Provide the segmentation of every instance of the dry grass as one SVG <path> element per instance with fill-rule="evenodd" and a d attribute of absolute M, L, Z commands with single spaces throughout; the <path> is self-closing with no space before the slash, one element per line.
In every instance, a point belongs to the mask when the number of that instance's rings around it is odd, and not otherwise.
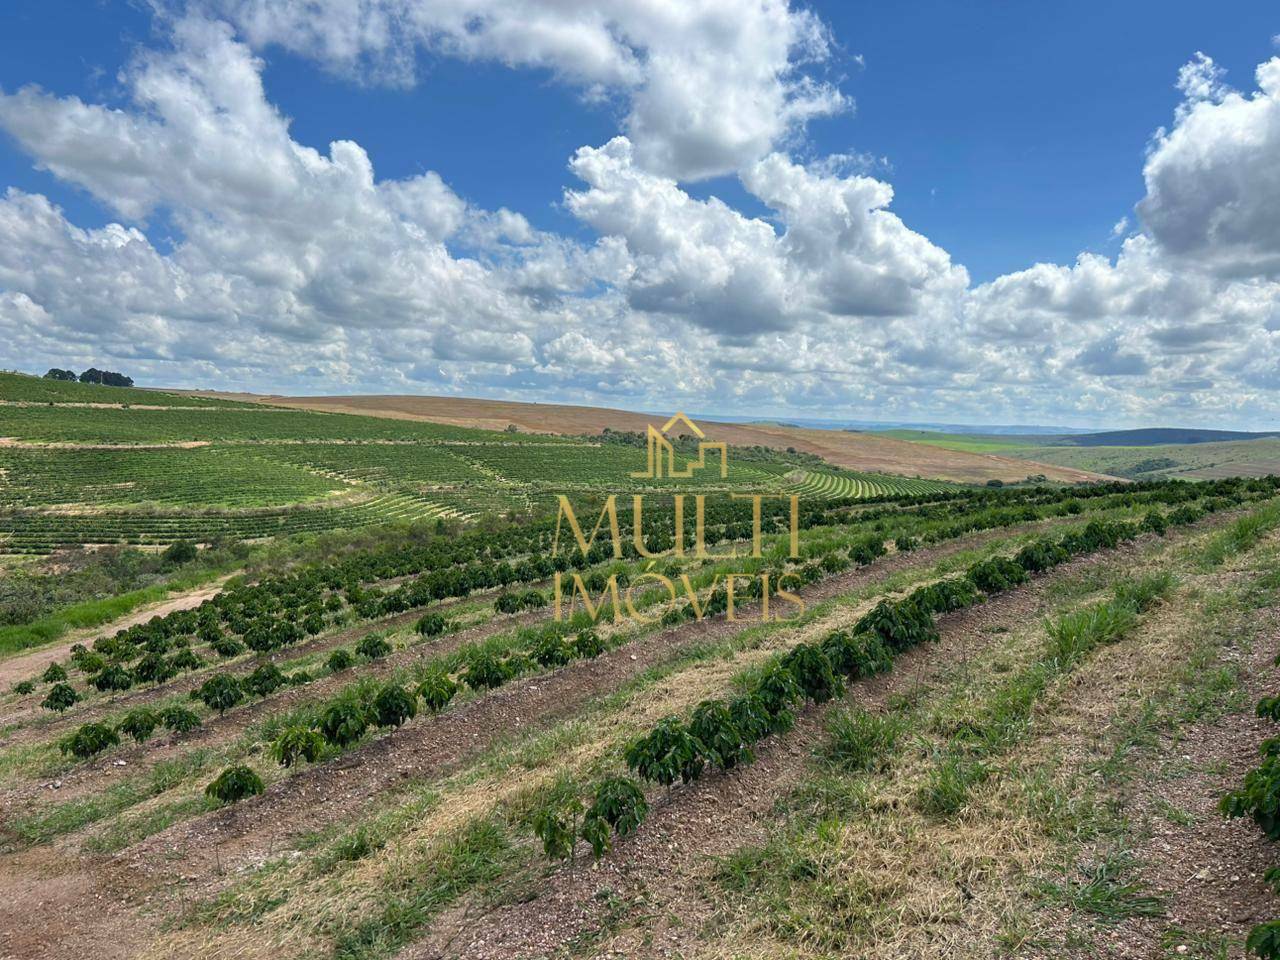
<path fill-rule="evenodd" d="M 1170 722 L 1213 683 L 1205 659 L 1219 653 L 1206 628 L 1257 573 L 1257 558 L 1234 557 L 1221 572 L 1194 574 L 1118 642 L 1102 646 L 1040 698 L 1026 734 L 993 765 L 993 776 L 974 788 L 958 817 L 926 817 L 914 802 L 945 734 L 961 718 L 974 713 L 1002 676 L 1013 676 L 1043 650 L 1044 630 L 1038 623 L 1016 629 L 977 666 L 975 683 L 960 683 L 915 719 L 916 745 L 899 753 L 886 776 L 816 778 L 799 787 L 799 798 L 820 791 L 827 799 L 815 816 L 813 806 L 797 800 L 787 823 L 763 847 L 745 848 L 719 868 L 717 914 L 700 932 L 706 939 L 692 955 L 704 958 L 811 958 L 847 956 L 878 960 L 907 957 L 985 958 L 1015 956 L 1107 955 L 1106 939 L 1090 947 L 1108 911 L 1117 919 L 1161 913 L 1162 897 L 1141 887 L 1141 869 L 1115 846 L 1125 842 L 1124 788 L 1108 786 L 1112 764 L 1121 782 L 1140 776 L 1145 755 L 1155 748 L 1143 723 Z M 1150 557 L 1127 571 L 1136 576 L 1173 565 L 1183 572 L 1189 546 Z M 1163 705 L 1157 721 L 1132 719 L 1149 702 Z"/>
<path fill-rule="evenodd" d="M 1032 474 L 1043 474 L 1051 480 L 1070 483 L 1099 479 L 1102 475 L 1083 470 L 1006 457 L 950 450 L 867 433 L 762 424 L 732 424 L 707 421 L 702 425 L 710 438 L 741 446 L 791 447 L 822 457 L 832 464 L 853 470 L 965 482 L 1018 481 Z M 660 427 L 662 417 L 606 408 L 447 397 L 397 396 L 354 396 L 292 397 L 237 394 L 226 398 L 301 409 L 423 421 L 501 431 L 512 425 L 525 432 L 570 435 L 595 435 L 605 428 L 641 432 L 651 423 Z M 198 396 L 224 396 L 197 392 Z"/>
<path fill-rule="evenodd" d="M 501 820 L 561 779 L 584 780 L 617 757 L 623 745 L 666 715 L 683 712 L 709 696 L 723 695 L 738 674 L 797 644 L 851 624 L 873 606 L 870 600 L 852 604 L 835 603 L 828 611 L 798 626 L 776 629 L 762 635 L 759 644 L 724 657 L 697 661 L 644 687 L 643 696 L 628 697 L 530 739 L 507 745 L 444 782 L 419 789 L 430 793 L 431 802 L 421 815 L 400 823 L 378 849 L 335 870 L 317 874 L 310 858 L 286 854 L 232 885 L 231 894 L 220 914 L 250 911 L 260 923 L 217 928 L 199 924 L 170 933 L 139 955 L 144 958 L 185 956 L 290 958 L 310 955 L 326 946 L 327 934 L 347 917 L 373 914 L 402 877 L 411 876 L 440 849 L 475 824 L 493 819 Z M 554 742 L 554 760 L 536 764 L 526 763 L 527 750 L 540 754 L 539 743 Z M 259 911 L 253 906 L 269 899 L 283 901 L 269 910 Z M 396 819 L 394 807 L 385 814 Z"/>

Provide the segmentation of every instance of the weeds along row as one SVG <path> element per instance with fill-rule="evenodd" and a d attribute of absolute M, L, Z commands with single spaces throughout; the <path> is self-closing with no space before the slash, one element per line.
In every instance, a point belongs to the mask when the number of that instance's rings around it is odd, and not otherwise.
<path fill-rule="evenodd" d="M 866 679 L 891 669 L 896 656 L 938 638 L 937 615 L 968 608 L 1073 558 L 1113 548 L 1145 531 L 1164 532 L 1165 517 L 1141 522 L 1093 520 L 1081 531 L 1069 533 L 1058 539 L 1042 538 L 1024 547 L 1012 558 L 996 557 L 973 565 L 963 575 L 924 586 L 899 600 L 883 600 L 850 629 L 833 631 L 816 643 L 801 643 L 740 679 L 740 694 L 732 700 L 708 699 L 697 705 L 687 719 L 671 715 L 629 746 L 624 756 L 632 777 L 620 774 L 603 778 L 585 800 L 576 794 L 556 798 L 533 818 L 533 827 L 549 857 L 569 857 L 579 839 L 588 843 L 597 858 L 609 848 L 612 837 L 634 832 L 646 815 L 645 785 L 667 786 L 695 780 L 708 770 L 727 770 L 753 760 L 752 748 L 764 738 L 787 731 L 795 720 L 795 711 L 807 703 L 820 704 L 842 695 L 845 683 Z M 947 760 L 948 776 L 958 787 L 978 781 L 985 768 L 958 755 Z M 1063 635 L 1058 664 L 1083 653 L 1079 631 Z M 1147 591 L 1126 600 L 1125 617 L 1135 616 L 1150 601 Z"/>
<path fill-rule="evenodd" d="M 289 707 L 267 714 L 279 693 L 259 700 L 260 692 L 278 687 L 288 677 L 269 668 L 233 684 L 218 677 L 196 693 L 210 701 L 209 712 L 245 710 L 244 701 L 252 701 L 255 719 L 249 727 L 235 723 L 213 741 L 197 736 L 185 753 L 176 749 L 186 737 L 181 730 L 168 738 L 166 746 L 140 769 L 133 751 L 123 754 L 130 759 L 130 782 L 110 788 L 104 796 L 73 799 L 14 822 L 14 833 L 33 842 L 109 817 L 163 794 L 181 793 L 180 785 L 221 763 L 249 760 L 264 743 L 273 748 L 287 732 L 290 736 L 278 754 L 292 767 L 309 756 L 322 761 L 367 741 L 367 735 L 380 725 L 393 730 L 420 710 L 435 713 L 457 698 L 468 702 L 520 676 L 530 676 L 576 660 L 586 660 L 637 638 L 598 624 L 596 629 L 574 631 L 579 624 L 552 623 L 537 629 L 525 629 L 436 656 L 424 647 L 425 659 L 357 679 L 324 698 L 298 701 L 296 696 L 307 688 L 289 690 Z M 181 711 L 193 708 L 177 698 L 114 717 L 103 724 L 89 724 L 63 740 L 67 752 L 92 755 L 129 739 L 147 740 L 154 731 L 188 724 Z M 883 542 L 827 530 L 805 548 L 810 558 L 801 565 L 806 577 L 816 581 L 831 574 L 837 548 L 846 551 L 839 566 L 852 566 L 854 556 L 865 562 L 868 550 L 884 550 Z M 706 615 L 727 605 L 727 595 L 714 584 L 726 568 L 712 566 L 697 575 Z M 199 798 L 187 797 L 164 804 L 184 816 L 206 809 Z M 357 659 L 372 663 L 386 651 L 369 649 Z M 40 756 L 27 751 L 12 762 L 39 763 Z M 420 627 L 427 634 L 438 628 L 428 613 Z M 1161 526 L 1157 513 L 1146 520 L 1149 529 Z M 132 837 L 150 832 L 146 826 L 135 828 Z M 211 728 L 216 733 L 221 721 L 214 717 Z M 245 777 L 235 777 L 235 783 L 253 783 Z M 331 691 L 338 677 L 324 685 Z M 349 660 L 332 666 L 343 670 Z M 668 617 L 668 624 L 684 617 Z M 767 554 L 762 564 L 775 560 Z"/>
<path fill-rule="evenodd" d="M 1258 747 L 1259 760 L 1258 765 L 1246 773 L 1240 786 L 1221 798 L 1220 809 L 1224 816 L 1231 818 L 1250 817 L 1269 840 L 1280 842 L 1280 730 L 1275 735 L 1267 738 Z M 1203 552 L 1200 562 L 1209 567 L 1219 566 L 1230 556 L 1251 546 L 1269 529 L 1280 522 L 1280 516 L 1254 516 L 1242 518 L 1224 531 Z M 1255 925 L 1246 938 L 1246 950 L 1265 960 L 1280 960 L 1280 917 Z M 1280 723 L 1280 691 L 1260 699 L 1254 708 L 1258 717 Z M 1280 896 L 1280 863 L 1265 872 L 1264 881 Z M 1275 665 L 1280 666 L 1280 653 L 1275 658 Z"/>
<path fill-rule="evenodd" d="M 73 648 L 69 659 L 17 684 L 15 694 L 37 698 L 44 708 L 61 714 L 101 695 L 110 696 L 144 685 L 161 686 L 180 676 L 207 669 L 211 661 L 268 656 L 357 621 L 373 621 L 493 589 L 505 591 L 495 603 L 501 613 L 523 605 L 545 605 L 548 596 L 532 586 L 557 573 L 586 573 L 585 586 L 598 592 L 611 574 L 621 574 L 625 584 L 642 558 L 633 541 L 627 541 L 616 570 L 608 569 L 610 545 L 599 541 L 586 554 L 570 549 L 551 556 L 532 551 L 548 548 L 546 531 L 510 529 L 502 533 L 433 538 L 419 548 L 358 555 L 284 576 L 232 587 L 196 608 L 174 613 Z M 865 544 L 847 558 L 866 563 L 890 539 L 901 549 L 948 540 L 970 532 L 1083 511 L 1085 504 L 1098 509 L 1158 502 L 1157 497 L 1181 500 L 1189 493 L 1202 494 L 1199 509 L 1184 504 L 1184 513 L 1265 495 L 1269 488 L 1254 481 L 1253 489 L 1240 484 L 1194 487 L 1183 484 L 1148 491 L 1115 493 L 1084 500 L 1074 497 L 1008 507 L 990 506 L 987 498 L 925 505 L 909 511 L 888 507 L 858 514 L 853 522 L 839 526 L 843 536 L 855 530 Z M 711 547 L 751 537 L 751 519 L 734 515 L 731 505 L 708 511 L 707 543 Z M 836 525 L 844 517 L 843 506 L 806 507 L 798 521 L 806 534 Z M 649 552 L 660 552 L 673 536 L 670 515 L 656 515 L 654 529 L 647 531 Z M 821 538 L 812 539 L 793 567 L 826 563 L 828 573 L 837 571 L 841 557 L 815 557 Z M 765 515 L 766 530 L 784 523 L 784 503 Z M 683 565 L 673 560 L 664 563 L 664 573 L 679 578 Z M 395 588 L 379 589 L 370 583 L 408 577 Z M 677 618 L 697 610 L 685 604 L 668 614 Z M 293 683 L 310 682 L 310 673 L 290 676 Z"/>
<path fill-rule="evenodd" d="M 351 957 L 387 956 L 425 930 L 439 910 L 472 891 L 479 895 L 522 887 L 523 880 L 539 874 L 532 862 L 534 844 L 522 841 L 544 814 L 568 813 L 559 823 L 574 834 L 579 852 L 591 841 L 581 839 L 585 816 L 604 780 L 624 776 L 640 789 L 648 804 L 681 820 L 682 791 L 667 798 L 667 789 L 626 770 L 624 753 L 658 727 L 664 710 L 676 709 L 679 723 L 690 724 L 697 697 L 718 696 L 727 704 L 748 691 L 769 665 L 791 654 L 799 636 L 810 646 L 822 647 L 832 624 L 851 623 L 877 594 L 869 590 L 854 603 L 833 599 L 815 607 L 805 629 L 767 631 L 758 627 L 706 642 L 660 669 L 651 669 L 553 727 L 526 729 L 507 746 L 494 745 L 442 781 L 437 770 L 418 768 L 414 751 L 399 751 L 424 780 L 382 787 L 375 804 L 345 806 L 339 818 L 326 817 L 297 839 L 297 850 L 261 862 L 270 834 L 277 842 L 308 809 L 303 800 L 334 775 L 320 766 L 304 788 L 281 791 L 270 785 L 265 796 L 208 823 L 219 826 L 165 835 L 154 853 L 180 842 L 189 857 L 199 858 L 210 842 L 238 838 L 224 847 L 223 866 L 234 872 L 213 886 L 223 892 L 188 913 L 189 935 L 200 940 L 216 931 L 235 943 L 238 931 L 296 943 L 299 936 L 314 936 L 317 947 Z M 628 809 L 628 791 L 618 788 L 597 811 Z M 420 735 L 384 738 L 379 743 L 435 742 L 429 727 Z M 274 827 L 252 833 L 248 846 L 242 832 L 265 816 L 273 819 Z M 250 761 L 264 782 L 273 783 L 272 762 Z M 1051 558 L 1057 537 L 1027 550 Z M 491 867 L 477 874 L 464 868 L 475 857 Z M 559 801 L 581 803 L 576 823 Z M 715 760 L 705 760 L 699 778 L 716 769 Z M 642 871 L 648 860 L 647 844 L 638 854 Z M 711 817 L 724 812 L 717 806 L 703 809 Z M 398 881 L 410 873 L 417 879 L 411 886 Z M 665 863 L 667 840 L 656 849 Z M 796 717 L 805 709 L 802 701 L 791 708 Z M 1073 533 L 1084 537 L 1085 519 Z"/>
<path fill-rule="evenodd" d="M 902 601 L 884 601 L 850 632 L 836 632 L 815 647 L 802 644 L 781 657 L 756 681 L 757 689 L 728 704 L 713 700 L 700 706 L 686 728 L 670 718 L 629 752 L 628 761 L 644 779 L 669 784 L 674 778 L 692 779 L 706 766 L 728 768 L 750 757 L 751 743 L 788 726 L 792 708 L 807 699 L 821 702 L 839 690 L 841 676 L 857 679 L 885 669 L 893 656 L 933 633 L 932 614 L 957 610 L 1026 581 L 1029 571 L 1042 572 L 1074 556 L 1112 547 L 1144 530 L 1164 532 L 1166 520 L 1151 512 L 1140 522 L 1094 520 L 1057 540 L 1042 539 L 1023 548 L 1013 559 L 998 557 L 973 565 L 963 577 L 924 587 Z M 361 742 L 372 728 L 394 729 L 416 716 L 420 705 L 433 714 L 445 709 L 461 689 L 480 694 L 524 675 L 601 655 L 611 644 L 589 628 L 571 636 L 566 624 L 552 623 L 539 630 L 522 632 L 503 649 L 479 648 L 423 662 L 381 683 L 369 678 L 352 683 L 328 699 L 272 718 L 259 730 L 271 743 L 271 753 L 284 767 L 326 759 Z M 262 781 L 242 763 L 226 779 L 209 786 L 211 799 L 225 803 L 262 791 Z M 590 810 L 619 804 L 622 793 L 634 797 L 639 787 L 613 776 L 600 786 Z M 541 821 L 549 851 L 564 844 L 564 817 Z M 722 612 L 728 603 L 727 592 L 713 586 L 704 606 L 712 613 Z M 599 818 L 583 817 L 584 837 L 603 850 Z M 823 576 L 821 564 L 807 567 L 809 579 Z M 1180 519 L 1188 523 L 1196 517 L 1188 511 Z M 733 754 L 723 752 L 736 742 Z"/>
<path fill-rule="evenodd" d="M 464 690 L 483 690 L 518 676 L 564 664 L 586 649 L 595 653 L 633 640 L 630 621 L 614 615 L 635 612 L 656 627 L 722 616 L 728 612 L 727 576 L 748 574 L 752 581 L 735 580 L 734 598 L 739 608 L 761 597 L 761 574 L 776 569 L 790 572 L 789 587 L 803 586 L 868 564 L 887 551 L 880 534 L 864 533 L 858 525 L 808 529 L 802 538 L 799 558 L 791 563 L 784 534 L 767 537 L 760 559 L 731 557 L 729 552 L 745 545 L 736 543 L 702 560 L 660 567 L 692 593 L 673 605 L 661 584 L 631 584 L 636 575 L 654 572 L 649 561 L 618 561 L 590 568 L 581 575 L 588 592 L 608 597 L 607 578 L 625 587 L 628 610 L 615 609 L 611 597 L 590 616 L 579 603 L 571 618 L 515 629 L 502 614 L 521 609 L 549 620 L 548 593 L 535 589 L 501 592 L 484 607 L 480 596 L 422 614 L 397 615 L 392 622 L 405 625 L 417 618 L 413 631 L 402 630 L 397 652 L 388 657 L 397 635 L 383 620 L 372 623 L 366 636 L 355 638 L 356 628 L 266 654 L 242 654 L 214 675 L 210 665 L 188 679 L 136 687 L 124 693 L 85 694 L 68 716 L 89 707 L 97 720 L 63 742 L 68 755 L 86 758 L 130 740 L 148 741 L 153 733 L 168 730 L 175 734 L 163 746 L 171 748 L 187 734 L 207 744 L 209 727 L 243 727 L 245 710 L 259 717 L 269 709 L 297 708 L 326 694 L 355 671 L 365 687 L 381 678 L 417 686 L 440 668 L 454 675 Z M 51 724 L 34 722 L 22 742 L 46 738 L 41 755 L 25 750 L 25 766 L 38 765 L 42 776 L 66 774 L 66 765 L 54 761 Z M 65 667 L 54 663 L 42 675 L 52 686 L 46 700 L 67 684 Z M 900 548 L 908 551 L 917 540 L 901 539 Z"/>

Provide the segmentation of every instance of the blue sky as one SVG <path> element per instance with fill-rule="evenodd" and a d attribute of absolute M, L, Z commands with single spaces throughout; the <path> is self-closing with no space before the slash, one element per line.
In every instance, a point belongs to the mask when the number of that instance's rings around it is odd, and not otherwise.
<path fill-rule="evenodd" d="M 436 176 L 467 212 L 437 239 L 450 263 L 473 258 L 487 267 L 490 286 L 522 301 L 465 306 L 404 322 L 430 334 L 420 350 L 388 374 L 377 320 L 344 322 L 337 304 L 362 306 L 311 276 L 287 294 L 300 313 L 287 321 L 262 313 L 281 298 L 209 305 L 208 314 L 262 333 L 332 346 L 281 374 L 184 344 L 178 315 L 128 305 L 110 336 L 84 329 L 84 355 L 107 352 L 151 364 L 169 381 L 194 358 L 225 384 L 316 392 L 367 389 L 595 399 L 663 407 L 661 391 L 636 372 L 649 361 L 629 354 L 625 370 L 583 352 L 581 338 L 546 336 L 549 297 L 585 331 L 647 329 L 644 343 L 666 342 L 666 324 L 689 327 L 735 359 L 677 377 L 675 391 L 701 407 L 866 417 L 967 419 L 984 406 L 955 417 L 956 398 L 991 389 L 986 407 L 1044 422 L 1130 424 L 1176 418 L 1259 427 L 1258 400 L 1274 388 L 1241 357 L 1218 352 L 1242 295 L 1213 277 L 1191 300 L 1161 303 L 1138 331 L 1132 294 L 1117 308 L 1094 301 L 1077 317 L 1065 305 L 1176 272 L 1162 259 L 1197 228 L 1167 204 L 1184 171 L 1169 165 L 1164 193 L 1153 192 L 1157 129 L 1174 130 L 1196 102 L 1225 116 L 1228 84 L 1252 99 L 1255 69 L 1275 55 L 1280 11 L 1260 3 L 1015 4 L 1006 2 L 774 3 L 764 32 L 725 39 L 725 23 L 691 23 L 690 33 L 706 28 L 706 49 L 664 48 L 663 27 L 600 7 L 619 62 L 582 64 L 583 48 L 531 52 L 509 33 L 475 42 L 434 20 L 433 33 L 360 46 L 354 60 L 334 51 L 342 5 L 323 4 L 338 26 L 313 33 L 296 0 L 214 0 L 150 7 L 140 3 L 10 0 L 0 36 L 0 86 L 11 108 L 0 124 L 0 185 L 56 203 L 67 226 L 95 230 L 116 222 L 141 232 L 150 256 L 210 264 L 191 231 L 242 217 L 162 182 L 169 173 L 140 160 L 131 183 L 157 183 L 130 196 L 73 97 L 113 118 L 155 118 L 172 130 L 179 120 L 138 101 L 140 63 L 181 78 L 213 43 L 260 59 L 265 103 L 290 121 L 287 138 L 328 158 L 332 140 L 358 143 L 380 183 Z M 691 146 L 679 140 L 688 124 L 715 118 L 716 90 L 701 100 L 690 61 L 725 59 L 725 98 L 737 93 L 733 59 L 778 57 L 761 37 L 783 25 L 797 36 L 763 93 L 822 102 L 800 121 L 763 119 L 746 146 L 711 131 Z M 860 202 L 902 219 L 889 242 L 873 237 L 887 221 L 805 260 L 795 251 L 842 183 L 857 182 Z M 0 290 L 53 326 L 76 331 L 75 307 L 49 308 L 66 291 L 37 297 L 0 264 Z M 530 314 L 457 349 L 442 324 L 527 308 Z M 723 251 L 760 244 L 753 224 L 768 224 L 784 245 L 777 263 L 735 262 Z M 1270 341 L 1270 266 L 1252 278 L 1247 316 Z M 768 383 L 778 330 L 794 336 L 807 363 Z M 1001 335 L 1024 356 L 997 386 L 972 366 L 1004 348 Z M 1205 97 L 1177 87 L 1179 72 L 1202 51 L 1211 59 Z M 845 344 L 892 336 L 855 368 L 822 359 Z M 519 216 L 531 234 L 497 241 L 485 228 L 501 210 Z M 1175 344 L 1180 370 L 1160 381 L 1143 350 Z M 706 248 L 689 261 L 655 248 L 688 232 L 704 237 Z M 948 322 L 976 338 L 964 367 L 946 348 Z M 141 344 L 120 329 L 166 323 L 166 344 Z M 792 169 L 805 169 L 808 208 L 780 209 L 797 185 Z M 554 288 L 530 290 L 527 275 L 559 259 Z M 1031 288 L 1063 326 L 1024 316 Z M 1087 251 L 1106 258 L 1105 280 L 1072 266 Z M 193 20 L 226 26 L 183 41 L 173 25 Z M 843 291 L 811 309 L 796 300 L 827 283 Z M 219 276 L 261 279 L 258 267 L 219 262 Z M 377 0 L 396 14 L 433 7 L 429 0 Z M 683 221 L 642 221 L 636 210 L 674 207 Z M 304 19 L 263 26 L 261 12 L 293 9 Z M 786 289 L 751 287 L 776 265 Z M 710 268 L 730 278 L 709 292 L 698 276 Z M 389 77 L 380 57 L 399 69 L 408 49 L 412 75 Z M 56 138 L 31 118 L 42 109 L 55 116 Z M 33 83 L 49 98 L 21 101 L 16 92 Z M 1094 325 L 1085 341 L 1064 345 L 1082 321 Z M 1056 361 L 1035 343 L 1046 335 L 1062 348 Z M 657 74 L 664 54 L 677 62 L 674 80 Z M 1037 262 L 1061 268 L 1032 278 L 1020 273 Z M 1162 328 L 1185 304 L 1186 330 Z M 600 150 L 629 135 L 634 157 L 617 148 Z M 892 204 L 874 192 L 872 181 L 893 188 Z M 1133 209 L 1145 197 L 1154 231 Z M 666 79 L 666 101 L 643 102 Z M 493 16 L 491 4 L 476 0 L 476 17 Z M 441 302 L 437 288 L 413 304 Z M 638 204 L 620 193 L 650 191 Z M 903 321 L 890 335 L 882 316 Z M 353 363 L 357 330 L 364 359 Z M 506 271 L 521 261 L 519 284 Z M 1123 257 L 1124 236 L 1139 242 Z"/>
<path fill-rule="evenodd" d="M 825 69 L 857 103 L 853 112 L 812 123 L 806 148 L 812 155 L 867 154 L 890 165 L 874 169 L 895 186 L 894 208 L 910 226 L 944 246 L 980 282 L 1042 261 L 1070 263 L 1082 249 L 1114 256 L 1119 246 L 1110 229 L 1142 197 L 1141 159 L 1152 132 L 1167 123 L 1179 98 L 1172 78 L 1197 49 L 1207 52 L 1234 78 L 1244 78 L 1274 51 L 1271 37 L 1280 33 L 1280 10 L 1260 2 L 1201 2 L 1045 4 L 928 1 L 899 3 L 815 3 L 810 6 L 829 24 L 840 48 Z M 321 148 L 333 139 L 352 138 L 367 148 L 383 177 L 401 177 L 435 169 L 464 197 L 484 207 L 517 209 L 539 227 L 565 233 L 588 233 L 560 206 L 568 159 L 580 144 L 605 142 L 618 126 L 616 104 L 585 108 L 576 91 L 544 70 L 518 70 L 439 57 L 428 62 L 420 85 L 409 90 L 353 84 L 327 73 L 315 63 L 277 48 L 265 52 L 267 93 L 293 121 L 294 139 Z M 115 76 L 135 48 L 154 39 L 151 14 L 128 0 L 10 0 L 10 28 L 0 33 L 0 86 L 9 91 L 30 82 L 95 101 L 119 97 Z M 101 206 L 36 169 L 23 151 L 6 139 L 0 149 L 0 183 L 44 192 L 92 223 L 111 219 Z M 755 213 L 761 210 L 730 176 L 697 184 L 694 194 L 722 196 Z"/>

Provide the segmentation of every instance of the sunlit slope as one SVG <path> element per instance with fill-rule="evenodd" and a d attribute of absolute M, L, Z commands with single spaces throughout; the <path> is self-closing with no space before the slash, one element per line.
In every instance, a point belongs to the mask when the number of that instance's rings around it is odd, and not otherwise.
<path fill-rule="evenodd" d="M 1070 483 L 1098 479 L 1098 474 L 1074 467 L 1027 462 L 1013 456 L 949 449 L 873 434 L 765 424 L 704 423 L 710 437 L 738 446 L 764 446 L 784 450 L 790 448 L 820 456 L 832 464 L 856 471 L 972 483 L 998 479 L 1010 483 L 1033 475 L 1044 475 L 1048 480 Z M 643 432 L 649 423 L 660 422 L 661 416 L 595 407 L 457 398 L 406 396 L 339 396 L 305 397 L 262 396 L 260 401 L 301 409 L 371 415 L 379 417 L 500 430 L 513 426 L 522 431 L 567 435 L 594 435 L 606 429 Z M 237 400 L 252 399 L 248 394 L 226 395 Z"/>

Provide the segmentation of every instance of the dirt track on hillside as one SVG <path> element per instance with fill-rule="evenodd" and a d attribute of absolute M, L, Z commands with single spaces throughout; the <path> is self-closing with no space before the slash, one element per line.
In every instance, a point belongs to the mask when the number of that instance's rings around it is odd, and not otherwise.
<path fill-rule="evenodd" d="M 1016 481 L 1041 473 L 1050 480 L 1071 483 L 1111 479 L 1087 471 L 1000 456 L 951 450 L 862 432 L 805 428 L 772 424 L 744 424 L 703 421 L 709 438 L 744 447 L 759 445 L 780 449 L 789 447 L 821 457 L 835 465 L 853 470 L 965 482 Z M 489 430 L 503 430 L 512 425 L 525 432 L 570 435 L 595 435 L 606 428 L 644 433 L 648 425 L 661 426 L 663 417 L 606 408 L 448 397 L 397 396 L 344 396 L 300 397 L 213 394 L 197 392 L 192 395 L 254 401 L 291 408 L 433 422 Z"/>

